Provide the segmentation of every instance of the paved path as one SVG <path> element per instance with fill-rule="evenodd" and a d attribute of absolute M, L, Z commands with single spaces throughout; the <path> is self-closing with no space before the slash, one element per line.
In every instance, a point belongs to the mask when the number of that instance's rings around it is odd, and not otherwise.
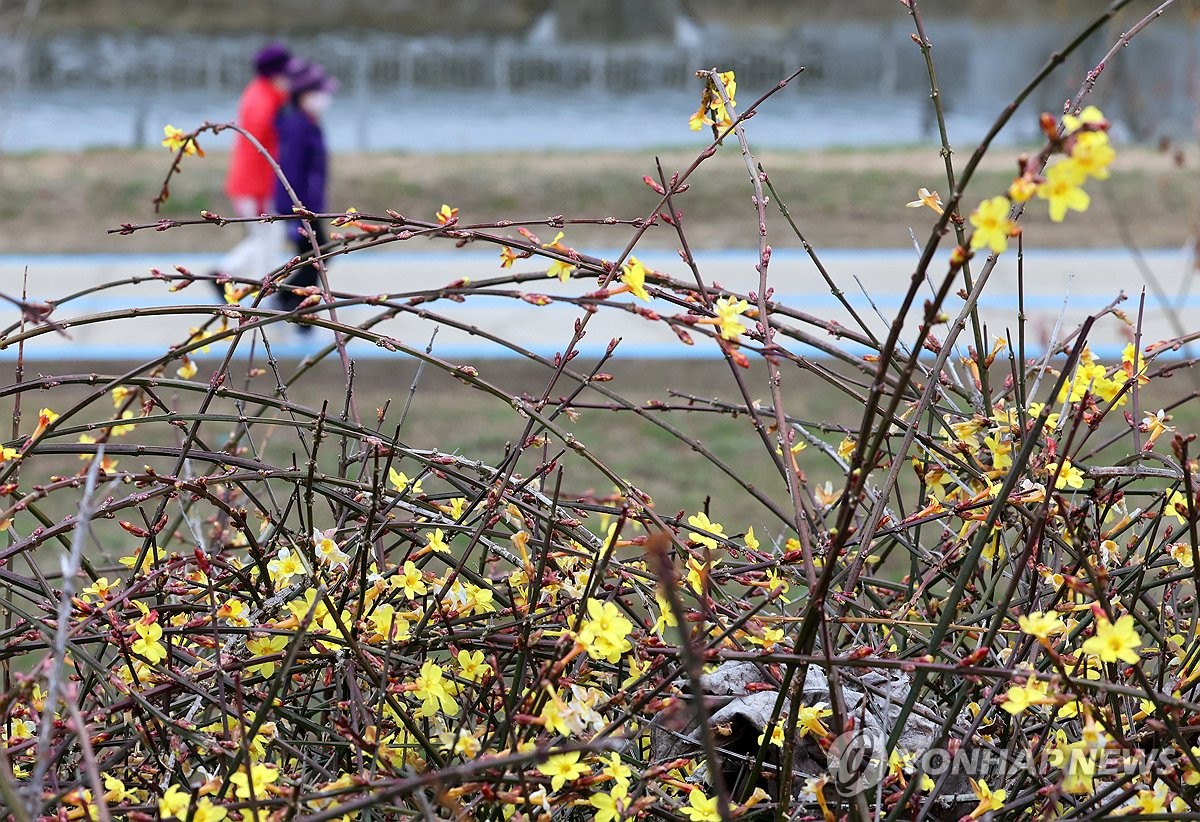
<path fill-rule="evenodd" d="M 1134 258 L 1127 250 L 1035 250 L 1025 255 L 1027 335 L 1031 349 L 1045 343 L 1059 326 L 1066 331 L 1125 291 L 1129 298 L 1122 306 L 1132 322 L 1137 320 L 1139 293 L 1148 285 L 1142 337 L 1147 342 L 1175 336 L 1170 313 L 1158 295 L 1165 293 L 1178 323 L 1187 331 L 1200 330 L 1200 299 L 1189 255 L 1177 250 L 1147 251 L 1142 257 L 1156 284 L 1148 284 Z M 211 293 L 201 285 L 171 294 L 162 282 L 149 281 L 63 302 L 53 318 L 71 323 L 70 339 L 49 333 L 28 342 L 27 359 L 146 359 L 184 338 L 195 321 L 150 317 L 84 324 L 83 317 L 124 308 L 207 303 Z M 359 252 L 337 260 L 330 268 L 336 289 L 365 294 L 396 293 L 468 277 L 475 281 L 500 274 L 496 252 L 423 249 L 415 243 L 405 250 Z M 31 298 L 58 300 L 109 280 L 148 275 L 152 267 L 169 270 L 175 263 L 202 273 L 215 265 L 215 255 L 167 254 L 159 255 L 0 255 L 0 292 L 19 295 L 23 271 L 28 267 Z M 826 251 L 821 259 L 859 313 L 883 336 L 907 284 L 916 256 L 913 250 Z M 428 307 L 460 321 L 504 336 L 549 356 L 566 344 L 579 310 L 567 305 L 536 306 L 512 298 L 480 296 L 461 304 L 441 301 Z M 620 349 L 626 357 L 681 357 L 716 356 L 716 345 L 698 337 L 694 346 L 684 346 L 666 326 L 623 311 L 603 311 L 589 324 L 584 353 L 599 354 L 613 336 L 624 338 Z M 802 251 L 780 250 L 772 257 L 771 278 L 778 297 L 805 311 L 849 325 L 851 321 Z M 1017 331 L 1017 259 L 1012 252 L 997 266 L 980 307 L 991 337 Z M 751 290 L 757 281 L 754 251 L 728 250 L 700 254 L 702 275 L 734 289 Z M 452 359 L 504 355 L 493 344 L 450 328 L 438 333 L 435 352 Z M 1111 358 L 1132 336 L 1133 330 L 1110 316 L 1099 323 L 1092 336 L 1094 351 Z M 384 332 L 410 345 L 424 347 L 433 330 L 432 321 L 408 315 L 385 324 Z M 668 251 L 639 254 L 646 264 L 681 278 L 688 275 L 684 265 Z M 524 285 L 523 291 L 549 294 L 582 293 L 594 286 L 592 281 L 564 286 L 548 279 Z M 272 338 L 282 356 L 303 354 L 295 329 L 280 325 Z M 341 311 L 342 321 L 357 321 L 376 312 L 361 306 Z M 384 349 L 360 344 L 353 352 L 356 357 L 394 356 Z M 15 309 L 0 305 L 0 329 L 16 321 Z M 12 360 L 17 352 L 13 345 L 0 350 L 0 359 Z M 669 315 L 680 310 L 665 303 L 654 308 Z M 956 313 L 962 301 L 952 296 L 947 311 Z"/>

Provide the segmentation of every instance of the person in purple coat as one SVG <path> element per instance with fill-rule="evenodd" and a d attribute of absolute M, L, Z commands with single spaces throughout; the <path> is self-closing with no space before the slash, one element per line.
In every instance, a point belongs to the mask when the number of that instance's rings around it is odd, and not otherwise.
<path fill-rule="evenodd" d="M 337 83 L 319 64 L 305 60 L 293 60 L 286 69 L 291 101 L 277 114 L 276 126 L 279 142 L 279 165 L 301 204 L 310 211 L 319 213 L 326 211 L 326 188 L 328 172 L 328 154 L 320 121 L 332 100 Z M 317 284 L 319 276 L 316 266 L 310 262 L 295 270 L 277 296 L 280 307 L 287 311 L 296 308 L 304 298 L 286 287 L 305 287 Z M 303 221 L 288 222 L 288 237 L 300 257 L 312 257 L 312 245 Z M 278 182 L 275 193 L 276 213 L 291 215 L 294 203 L 282 184 Z M 318 221 L 310 221 L 320 246 L 328 242 L 327 229 Z M 311 330 L 311 326 L 301 325 L 303 331 Z"/>

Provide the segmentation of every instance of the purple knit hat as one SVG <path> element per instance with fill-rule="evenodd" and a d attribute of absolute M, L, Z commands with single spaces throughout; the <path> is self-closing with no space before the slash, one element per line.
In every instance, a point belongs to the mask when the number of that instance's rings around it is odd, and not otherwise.
<path fill-rule="evenodd" d="M 255 69 L 258 75 L 268 78 L 276 76 L 285 72 L 291 59 L 291 54 L 285 45 L 276 41 L 264 46 L 257 54 L 254 61 Z"/>
<path fill-rule="evenodd" d="M 288 63 L 286 72 L 288 84 L 291 94 L 295 97 L 306 92 L 317 90 L 332 93 L 338 88 L 338 81 L 329 75 L 320 64 L 300 58 L 295 58 Z"/>

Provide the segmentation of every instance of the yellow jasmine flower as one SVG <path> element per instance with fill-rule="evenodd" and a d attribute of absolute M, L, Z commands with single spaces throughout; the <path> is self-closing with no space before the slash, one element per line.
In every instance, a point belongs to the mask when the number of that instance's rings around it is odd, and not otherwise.
<path fill-rule="evenodd" d="M 390 582 L 393 587 L 402 589 L 408 599 L 413 600 L 416 596 L 426 594 L 428 589 L 424 581 L 423 575 L 413 561 L 409 560 L 404 563 L 403 569 L 397 574 L 391 577 Z"/>
<path fill-rule="evenodd" d="M 1107 369 L 1102 365 L 1093 361 L 1086 363 L 1081 363 L 1077 368 L 1070 383 L 1060 390 L 1058 401 L 1065 401 L 1078 402 L 1089 392 L 1106 399 L 1111 399 L 1115 394 L 1119 386 L 1114 385 L 1107 375 Z"/>
<path fill-rule="evenodd" d="M 42 408 L 39 412 L 39 417 L 37 426 L 31 436 L 31 439 L 36 439 L 44 433 L 48 426 L 59 418 L 60 415 L 48 408 Z"/>
<path fill-rule="evenodd" d="M 1121 369 L 1127 379 L 1133 378 L 1135 369 L 1135 358 L 1138 383 L 1140 385 L 1147 384 L 1150 380 L 1146 373 L 1146 363 L 1144 358 L 1141 353 L 1137 352 L 1133 343 L 1128 343 L 1124 348 L 1122 354 L 1122 364 Z"/>
<path fill-rule="evenodd" d="M 1003 789 L 992 791 L 984 780 L 977 781 L 973 778 L 969 778 L 970 785 L 979 802 L 968 818 L 975 819 L 989 812 L 1002 809 L 1007 796 L 1007 791 Z"/>
<path fill-rule="evenodd" d="M 1187 543 L 1181 542 L 1176 542 L 1167 546 L 1167 553 L 1181 565 L 1186 568 L 1192 568 L 1194 564 L 1194 559 L 1192 546 Z"/>
<path fill-rule="evenodd" d="M 748 528 L 743 541 L 747 549 L 751 551 L 757 551 L 760 546 L 760 542 L 756 537 L 752 526 Z"/>
<path fill-rule="evenodd" d="M 1094 788 L 1093 784 L 1097 768 L 1097 756 L 1089 750 L 1084 742 L 1080 741 L 1063 746 L 1060 754 L 1063 758 L 1061 787 L 1064 792 L 1075 794 L 1091 794 Z"/>
<path fill-rule="evenodd" d="M 630 658 L 628 661 L 629 674 L 622 682 L 620 687 L 624 690 L 630 688 L 642 678 L 651 665 L 649 661 L 642 662 L 635 658 Z"/>
<path fill-rule="evenodd" d="M 1089 105 L 1082 110 L 1079 115 L 1067 114 L 1062 119 L 1065 133 L 1069 135 L 1074 133 L 1086 125 L 1097 126 L 1103 125 L 1107 120 L 1099 109 L 1093 105 Z"/>
<path fill-rule="evenodd" d="M 546 732 L 550 734 L 557 734 L 567 737 L 574 735 L 576 729 L 573 723 L 574 713 L 564 700 L 560 698 L 557 691 L 553 686 L 546 685 L 549 697 L 543 706 L 541 714 Z"/>
<path fill-rule="evenodd" d="M 718 559 L 710 563 L 694 556 L 687 557 L 687 565 L 688 571 L 686 579 L 692 590 L 699 594 L 703 594 L 703 581 L 709 574 L 714 567 L 722 561 Z"/>
<path fill-rule="evenodd" d="M 701 511 L 694 515 L 688 517 L 687 521 L 689 525 L 699 530 L 687 533 L 689 540 L 706 546 L 712 550 L 716 550 L 718 546 L 717 538 L 728 538 L 721 523 L 710 521 L 705 512 Z"/>
<path fill-rule="evenodd" d="M 773 650 L 776 645 L 782 642 L 785 637 L 784 631 L 782 629 L 766 627 L 763 631 L 763 636 L 759 636 L 751 635 L 748 640 L 753 644 L 762 646 L 767 651 Z"/>
<path fill-rule="evenodd" d="M 428 538 L 427 546 L 429 550 L 439 553 L 450 553 L 451 549 L 445 540 L 443 530 L 438 527 Z"/>
<path fill-rule="evenodd" d="M 622 266 L 621 280 L 627 288 L 629 292 L 636 297 L 645 301 L 650 301 L 650 297 L 645 288 L 645 281 L 647 270 L 637 258 L 631 256 L 627 262 Z"/>
<path fill-rule="evenodd" d="M 163 634 L 162 628 L 157 621 L 157 615 L 148 615 L 133 624 L 137 637 L 131 644 L 130 648 L 135 653 L 143 657 L 151 664 L 156 664 L 166 658 L 168 652 L 161 642 Z"/>
<path fill-rule="evenodd" d="M 820 720 L 832 714 L 832 710 L 823 702 L 810 706 L 801 706 L 798 711 L 797 718 L 797 726 L 800 731 L 800 737 L 804 737 L 810 733 L 822 737 L 828 737 L 830 733 Z"/>
<path fill-rule="evenodd" d="M 301 623 L 311 611 L 312 615 L 310 624 L 319 625 L 330 616 L 324 599 L 318 599 L 316 589 L 310 587 L 305 590 L 302 598 L 297 598 L 287 602 L 285 607 L 291 612 L 293 619 L 285 621 L 295 623 L 292 627 Z"/>
<path fill-rule="evenodd" d="M 482 749 L 480 741 L 465 728 L 456 733 L 446 732 L 439 734 L 439 739 L 453 754 L 470 758 L 476 757 Z"/>
<path fill-rule="evenodd" d="M 1132 664 L 1140 661 L 1140 655 L 1136 649 L 1142 645 L 1142 640 L 1135 627 L 1134 617 L 1130 614 L 1125 614 L 1119 618 L 1115 624 L 1110 622 L 1106 617 L 1100 617 L 1097 622 L 1095 634 L 1084 642 L 1082 646 L 1083 652 L 1099 658 L 1103 662 L 1115 662 L 1119 660 Z"/>
<path fill-rule="evenodd" d="M 1027 202 L 1037 193 L 1038 185 L 1030 177 L 1024 176 L 1014 178 L 1007 192 L 1007 196 L 1011 201 L 1021 203 Z"/>
<path fill-rule="evenodd" d="M 234 787 L 234 794 L 238 799 L 261 798 L 266 796 L 267 792 L 263 790 L 266 786 L 275 783 L 279 778 L 279 770 L 277 766 L 266 764 L 251 764 L 248 771 L 244 769 L 230 775 L 229 781 Z"/>
<path fill-rule="evenodd" d="M 734 71 L 726 71 L 724 72 L 718 72 L 718 76 L 723 86 L 730 105 L 736 105 L 735 97 L 737 85 Z"/>
<path fill-rule="evenodd" d="M 443 668 L 427 659 L 423 664 L 413 687 L 413 693 L 422 703 L 415 714 L 422 717 L 432 717 L 441 712 L 450 717 L 458 716 L 459 708 L 452 692 L 453 682 L 444 678 Z"/>
<path fill-rule="evenodd" d="M 971 250 L 986 248 L 998 255 L 1006 249 L 1008 239 L 1015 227 L 1009 216 L 1011 205 L 1006 197 L 999 195 L 983 202 L 970 216 L 969 221 L 974 229 L 969 242 Z"/>
<path fill-rule="evenodd" d="M 137 563 L 137 558 L 136 551 L 134 555 L 122 557 L 118 560 L 121 565 L 133 569 L 138 573 L 144 573 L 150 570 L 159 561 L 164 558 L 165 554 L 162 550 L 156 546 L 151 546 L 146 552 L 139 567 L 133 568 Z"/>
<path fill-rule="evenodd" d="M 204 152 L 196 142 L 194 138 L 189 137 L 181 130 L 170 124 L 163 126 L 164 138 L 161 145 L 173 152 L 183 149 L 184 154 L 204 157 Z"/>
<path fill-rule="evenodd" d="M 660 610 L 660 616 L 656 621 L 652 629 L 654 632 L 661 635 L 665 628 L 671 628 L 676 627 L 678 623 L 674 616 L 666 599 L 660 592 L 656 591 L 655 598 Z"/>
<path fill-rule="evenodd" d="M 1181 525 L 1186 525 L 1188 522 L 1188 500 L 1185 494 L 1176 489 L 1171 495 L 1167 502 L 1166 511 L 1174 515 Z"/>
<path fill-rule="evenodd" d="M 622 760 L 619 753 L 614 751 L 610 753 L 607 763 L 602 768 L 602 773 L 610 778 L 619 786 L 628 784 L 632 776 L 632 771 Z"/>
<path fill-rule="evenodd" d="M 168 819 L 173 818 L 185 821 L 190 803 L 190 795 L 182 790 L 179 785 L 172 784 L 166 790 L 158 803 L 158 808 L 160 819 Z"/>
<path fill-rule="evenodd" d="M 1082 471 L 1073 465 L 1069 458 L 1064 458 L 1061 464 L 1054 462 L 1047 464 L 1047 472 L 1051 477 L 1055 477 L 1055 489 L 1060 490 L 1067 488 L 1078 489 L 1084 486 L 1084 477 Z"/>
<path fill-rule="evenodd" d="M 767 570 L 765 574 L 766 589 L 769 591 L 779 588 L 781 595 L 787 593 L 790 589 L 790 582 L 779 573 L 778 569 L 771 568 Z"/>
<path fill-rule="evenodd" d="M 720 336 L 727 340 L 735 340 L 748 329 L 741 321 L 742 316 L 749 308 L 748 301 L 727 297 L 723 297 L 718 299 L 714 305 L 717 323 L 720 329 Z"/>
<path fill-rule="evenodd" d="M 467 650 L 459 650 L 456 659 L 461 677 L 473 681 L 480 681 L 491 672 L 491 666 L 484 661 L 484 652 L 480 650 L 472 652 Z"/>
<path fill-rule="evenodd" d="M 477 586 L 468 582 L 465 587 L 467 594 L 467 601 L 470 613 L 477 615 L 491 613 L 495 611 L 494 591 L 490 588 Z"/>
<path fill-rule="evenodd" d="M 994 469 L 999 470 L 1004 470 L 1010 468 L 1012 464 L 1012 444 L 1011 440 L 1002 439 L 997 435 L 989 435 L 984 439 L 984 444 L 992 454 L 992 464 Z"/>
<path fill-rule="evenodd" d="M 583 622 L 577 640 L 584 645 L 589 656 L 594 659 L 605 659 L 611 663 L 618 663 L 622 655 L 631 650 L 632 646 L 627 638 L 634 628 L 632 622 L 624 617 L 618 606 L 611 602 L 600 602 L 592 598 L 587 604 L 589 618 Z"/>
<path fill-rule="evenodd" d="M 575 266 L 573 262 L 558 260 L 553 260 L 548 268 L 547 273 L 547 277 L 557 277 L 561 283 L 565 283 L 570 277 L 571 272 L 574 270 Z"/>
<path fill-rule="evenodd" d="M 1057 614 L 1034 611 L 1027 615 L 1018 616 L 1018 625 L 1021 631 L 1042 640 L 1047 640 L 1052 636 L 1066 632 L 1066 625 Z"/>
<path fill-rule="evenodd" d="M 686 816 L 693 822 L 722 822 L 719 814 L 717 797 L 707 797 L 702 790 L 695 788 L 690 792 L 688 806 L 679 809 L 682 814 Z"/>
<path fill-rule="evenodd" d="M 334 528 L 323 532 L 314 529 L 312 539 L 317 559 L 321 564 L 333 570 L 348 570 L 350 558 L 346 553 L 342 551 L 332 537 Z"/>
<path fill-rule="evenodd" d="M 442 204 L 441 207 L 435 215 L 436 219 L 439 224 L 445 225 L 457 220 L 459 209 L 450 207 L 448 204 Z"/>
<path fill-rule="evenodd" d="M 397 470 L 393 467 L 389 469 L 389 482 L 398 492 L 403 493 L 411 488 L 412 495 L 419 495 L 423 493 L 422 481 L 411 482 L 406 474 Z"/>
<path fill-rule="evenodd" d="M 115 804 L 129 802 L 139 802 L 138 791 L 127 789 L 123 781 L 107 773 L 103 775 L 105 790 L 104 799 L 111 804 Z"/>
<path fill-rule="evenodd" d="M 300 556 L 286 547 L 282 547 L 277 554 L 277 558 L 268 562 L 267 568 L 272 582 L 278 586 L 286 586 L 294 576 L 306 574 L 306 569 Z"/>
<path fill-rule="evenodd" d="M 1139 790 L 1133 798 L 1133 803 L 1130 816 L 1158 814 L 1166 815 L 1171 808 L 1167 786 L 1159 784 L 1153 789 L 1147 788 Z"/>
<path fill-rule="evenodd" d="M 223 807 L 214 805 L 208 797 L 204 797 L 197 801 L 192 818 L 192 822 L 220 822 L 227 817 L 227 810 Z"/>
<path fill-rule="evenodd" d="M 388 603 L 381 603 L 376 606 L 369 618 L 375 633 L 369 641 L 381 642 L 392 641 L 400 642 L 406 640 L 410 637 L 410 624 L 404 617 L 397 613 L 394 606 Z"/>
<path fill-rule="evenodd" d="M 943 215 L 944 211 L 942 200 L 936 191 L 933 192 L 923 187 L 918 189 L 917 194 L 918 199 L 905 204 L 907 208 L 919 208 L 923 206 L 927 206 L 939 215 Z"/>
<path fill-rule="evenodd" d="M 110 582 L 107 577 L 99 577 L 92 585 L 85 587 L 82 591 L 85 600 L 94 597 L 98 600 L 105 600 L 109 598 L 111 594 L 119 589 L 121 582 L 116 580 Z"/>
<path fill-rule="evenodd" d="M 187 356 L 185 354 L 182 358 L 182 363 L 176 370 L 176 374 L 183 379 L 190 380 L 195 377 L 198 371 L 197 364 Z"/>
<path fill-rule="evenodd" d="M 226 620 L 231 626 L 238 627 L 249 627 L 251 623 L 248 617 L 248 609 L 245 603 L 241 600 L 237 598 L 230 598 L 219 607 L 217 611 L 217 617 Z"/>
<path fill-rule="evenodd" d="M 803 440 L 798 440 L 788 448 L 792 454 L 797 454 L 807 449 L 808 443 Z M 782 447 L 777 445 L 774 452 L 782 456 L 783 452 Z"/>
<path fill-rule="evenodd" d="M 250 295 L 257 293 L 258 289 L 252 285 L 239 286 L 234 283 L 225 283 L 223 286 L 223 296 L 227 305 L 235 305 L 239 304 L 241 300 Z M 206 346 L 200 350 L 207 352 L 211 346 Z"/>
<path fill-rule="evenodd" d="M 547 276 L 559 278 L 560 282 L 565 283 L 576 266 L 572 261 L 553 260 L 547 272 Z M 551 242 L 543 244 L 543 248 L 555 251 L 566 256 L 574 255 L 574 250 L 561 242 L 564 236 L 563 232 L 559 231 Z"/>
<path fill-rule="evenodd" d="M 774 745 L 782 749 L 785 736 L 781 721 L 771 724 L 769 744 Z M 760 746 L 764 745 L 767 741 L 767 731 L 765 730 L 759 736 L 757 741 Z"/>
<path fill-rule="evenodd" d="M 1068 209 L 1081 212 L 1086 211 L 1090 204 L 1090 196 L 1080 187 L 1087 176 L 1071 160 L 1067 160 L 1057 164 L 1047 171 L 1045 181 L 1038 188 L 1038 197 L 1048 201 L 1050 218 L 1056 222 L 1062 222 Z"/>
<path fill-rule="evenodd" d="M 1085 176 L 1100 180 L 1109 179 L 1109 167 L 1114 160 L 1116 155 L 1108 140 L 1108 135 L 1103 132 L 1089 132 L 1080 135 L 1072 148 L 1070 156 L 1075 168 Z"/>
<path fill-rule="evenodd" d="M 591 770 L 589 765 L 580 762 L 580 751 L 553 755 L 537 767 L 538 771 L 547 776 L 551 777 L 551 789 L 556 792 L 562 788 L 566 783 L 574 781 Z"/>
<path fill-rule="evenodd" d="M 713 125 L 728 129 L 733 123 L 725 103 L 712 80 L 708 79 L 703 90 L 699 109 L 689 118 L 689 127 L 694 131 L 698 130 L 704 125 Z M 731 107 L 735 105 L 736 82 L 734 71 L 718 72 L 718 77 Z"/>
<path fill-rule="evenodd" d="M 1060 418 L 1060 414 L 1056 411 L 1047 415 L 1045 426 L 1045 430 L 1050 431 L 1057 429 Z M 1028 412 L 1031 419 L 1037 418 L 1045 407 L 1045 403 L 1035 402 L 1031 402 L 1028 406 Z"/>
<path fill-rule="evenodd" d="M 594 809 L 593 822 L 620 822 L 625 819 L 626 802 L 628 790 L 625 784 L 617 783 L 606 793 L 594 793 L 586 803 Z"/>
<path fill-rule="evenodd" d="M 975 419 L 971 419 L 953 423 L 949 426 L 954 435 L 956 441 L 966 446 L 974 454 L 982 447 L 978 436 L 984 429 L 984 423 Z"/>
<path fill-rule="evenodd" d="M 246 649 L 252 654 L 252 658 L 259 658 L 273 656 L 284 650 L 288 644 L 287 636 L 273 634 L 269 635 L 252 637 L 246 640 Z M 247 666 L 247 671 L 254 675 L 260 675 L 266 678 L 273 676 L 279 662 L 274 660 L 270 660 Z"/>
<path fill-rule="evenodd" d="M 1032 706 L 1045 703 L 1049 698 L 1047 684 L 1039 681 L 1036 677 L 1031 675 L 1025 685 L 1011 685 L 1007 691 L 1001 708 L 1014 716 L 1019 715 Z"/>
<path fill-rule="evenodd" d="M 457 522 L 462 519 L 466 508 L 466 499 L 463 497 L 456 497 L 451 499 L 447 508 L 443 508 L 449 515 L 453 519 Z"/>
<path fill-rule="evenodd" d="M 111 426 L 110 431 L 112 435 L 117 437 L 124 436 L 132 431 L 136 428 L 136 424 L 125 424 L 121 425 L 115 425 Z M 131 419 L 135 416 L 131 410 L 127 410 L 122 413 L 121 419 L 127 420 Z"/>

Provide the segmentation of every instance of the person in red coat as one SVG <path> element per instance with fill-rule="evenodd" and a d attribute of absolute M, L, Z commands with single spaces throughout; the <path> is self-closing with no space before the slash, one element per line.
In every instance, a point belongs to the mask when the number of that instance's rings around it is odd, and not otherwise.
<path fill-rule="evenodd" d="M 289 97 L 290 91 L 286 71 L 292 55 L 281 43 L 271 43 L 260 50 L 254 60 L 255 76 L 242 92 L 238 108 L 237 124 L 254 136 L 274 159 L 278 157 L 277 113 Z M 237 133 L 226 179 L 225 192 L 231 201 L 235 215 L 244 218 L 255 217 L 270 212 L 277 177 L 270 163 L 248 139 Z M 215 273 L 239 277 L 260 278 L 281 262 L 284 253 L 282 233 L 277 225 L 268 223 L 245 223 L 246 235 L 221 261 Z M 223 297 L 223 285 L 213 282 Z"/>

